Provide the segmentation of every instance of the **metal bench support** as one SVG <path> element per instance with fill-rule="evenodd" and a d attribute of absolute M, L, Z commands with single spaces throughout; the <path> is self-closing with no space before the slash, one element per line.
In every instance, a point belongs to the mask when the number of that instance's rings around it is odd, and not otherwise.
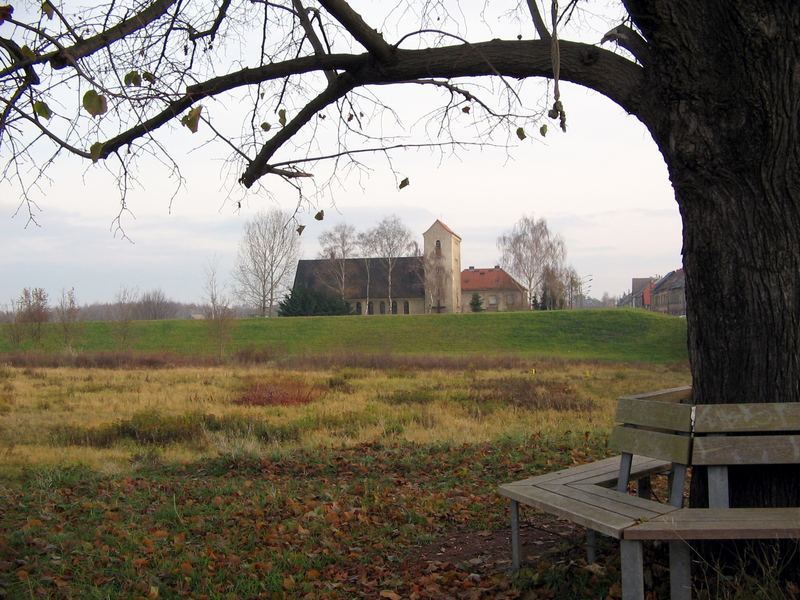
<path fill-rule="evenodd" d="M 690 547 L 685 541 L 669 541 L 669 548 L 670 580 L 670 590 L 671 600 L 691 600 L 691 570 Z"/>
<path fill-rule="evenodd" d="M 597 554 L 596 552 L 597 548 L 596 534 L 595 530 L 591 529 L 587 529 L 586 536 L 586 545 L 587 563 L 591 564 L 596 562 Z"/>
<path fill-rule="evenodd" d="M 708 499 L 710 508 L 729 508 L 728 466 L 720 466 L 712 465 L 707 467 L 708 481 Z"/>
<path fill-rule="evenodd" d="M 622 587 L 622 600 L 644 600 L 644 594 L 643 560 L 642 543 L 638 541 L 620 540 Z"/>
<path fill-rule="evenodd" d="M 520 568 L 521 560 L 519 529 L 519 503 L 515 500 L 511 500 L 510 506 L 511 520 L 511 535 L 512 557 L 512 567 L 515 571 Z"/>

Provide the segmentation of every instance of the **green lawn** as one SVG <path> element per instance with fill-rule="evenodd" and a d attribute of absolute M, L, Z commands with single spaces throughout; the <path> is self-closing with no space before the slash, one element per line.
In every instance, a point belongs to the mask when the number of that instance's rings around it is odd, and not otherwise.
<path fill-rule="evenodd" d="M 367 317 L 362 316 L 254 319 L 235 321 L 227 353 L 248 349 L 269 351 L 278 356 L 341 353 L 369 353 L 459 355 L 497 355 L 510 354 L 532 358 L 558 358 L 653 363 L 670 363 L 686 361 L 686 320 L 637 310 L 582 310 L 568 311 Z M 165 352 L 183 355 L 213 355 L 216 348 L 209 335 L 208 324 L 202 321 L 170 320 L 132 323 L 132 334 L 128 349 L 119 344 L 114 323 L 85 323 L 81 334 L 72 346 L 78 351 L 100 352 L 130 349 L 139 352 Z M 64 350 L 57 326 L 50 323 L 40 346 L 24 343 L 24 349 L 57 352 Z M 0 352 L 13 351 L 7 335 L 0 338 Z"/>

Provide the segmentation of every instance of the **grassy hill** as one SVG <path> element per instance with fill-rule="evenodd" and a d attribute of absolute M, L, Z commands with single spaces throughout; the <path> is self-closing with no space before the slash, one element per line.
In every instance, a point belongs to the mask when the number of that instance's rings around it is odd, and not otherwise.
<path fill-rule="evenodd" d="M 364 316 L 251 319 L 235 321 L 226 353 L 250 349 L 285 355 L 348 353 L 374 353 L 456 355 L 492 355 L 513 354 L 534 358 L 543 357 L 653 363 L 672 363 L 686 360 L 686 331 L 685 320 L 643 311 L 627 310 L 583 310 L 579 311 L 558 311 L 381 317 Z M 133 322 L 129 348 L 121 348 L 114 333 L 115 323 L 84 323 L 81 334 L 73 345 L 78 352 L 101 352 L 123 350 L 150 353 L 166 352 L 182 355 L 214 355 L 215 351 L 207 323 L 202 321 L 169 320 Z M 43 342 L 37 349 L 26 344 L 23 349 L 59 352 L 64 349 L 56 324 L 48 324 Z M 0 352 L 12 352 L 7 336 L 1 336 Z"/>

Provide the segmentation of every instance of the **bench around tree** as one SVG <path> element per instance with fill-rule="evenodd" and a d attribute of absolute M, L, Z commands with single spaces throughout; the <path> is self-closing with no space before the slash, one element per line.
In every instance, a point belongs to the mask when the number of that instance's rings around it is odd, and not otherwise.
<path fill-rule="evenodd" d="M 687 542 L 698 540 L 800 538 L 800 508 L 728 508 L 727 470 L 729 465 L 800 463 L 800 404 L 691 405 L 691 389 L 686 387 L 621 398 L 609 446 L 622 452 L 619 456 L 499 486 L 500 494 L 511 500 L 513 566 L 518 569 L 520 562 L 518 509 L 521 502 L 587 527 L 589 560 L 593 560 L 594 530 L 620 540 L 624 600 L 643 599 L 642 542 L 648 540 L 668 541 L 670 552 L 670 585 L 673 600 L 690 598 L 690 549 Z M 709 481 L 709 509 L 683 508 L 683 491 L 689 465 L 707 466 Z M 669 473 L 669 505 L 650 498 L 650 476 L 655 473 Z M 637 496 L 627 493 L 631 480 L 637 482 Z"/>

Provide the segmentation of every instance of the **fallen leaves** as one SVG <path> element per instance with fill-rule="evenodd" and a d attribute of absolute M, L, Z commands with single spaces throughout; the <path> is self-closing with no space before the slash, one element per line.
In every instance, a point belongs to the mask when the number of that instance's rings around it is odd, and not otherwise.
<path fill-rule="evenodd" d="M 100 478 L 40 494 L 22 486 L 3 502 L 12 509 L 0 514 L 0 562 L 13 568 L 0 570 L 0 588 L 6 587 L 11 597 L 41 587 L 63 596 L 84 597 L 91 593 L 125 597 L 304 597 L 412 599 L 451 598 L 512 598 L 520 594 L 503 572 L 494 572 L 490 563 L 470 561 L 457 564 L 414 560 L 419 545 L 456 527 L 475 530 L 474 540 L 488 540 L 486 532 L 506 528 L 506 507 L 495 492 L 497 483 L 520 471 L 563 466 L 577 458 L 604 452 L 604 439 L 586 438 L 574 454 L 568 444 L 532 437 L 517 445 L 418 446 L 414 445 L 361 445 L 349 448 L 296 450 L 276 460 L 255 458 L 238 460 L 235 465 L 222 459 L 181 467 L 160 466 L 145 476 Z"/>

